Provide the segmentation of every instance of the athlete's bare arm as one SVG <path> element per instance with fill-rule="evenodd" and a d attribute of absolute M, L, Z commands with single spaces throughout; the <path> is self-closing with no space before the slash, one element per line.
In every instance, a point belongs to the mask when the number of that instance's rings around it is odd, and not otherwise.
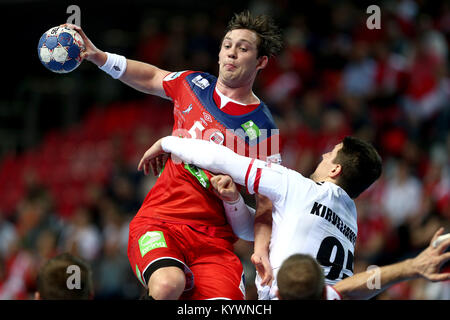
<path fill-rule="evenodd" d="M 380 293 L 387 288 L 396 283 L 407 280 L 419 278 L 424 278 L 433 282 L 450 280 L 450 273 L 440 273 L 439 271 L 442 264 L 450 259 L 450 253 L 444 253 L 445 249 L 450 246 L 450 238 L 444 241 L 434 248 L 433 242 L 443 233 L 444 229 L 440 228 L 435 234 L 428 247 L 417 256 L 392 265 L 384 266 L 378 269 L 368 271 L 359 273 L 336 283 L 333 287 L 341 294 L 344 299 L 368 299 Z M 376 287 L 376 275 L 380 285 Z"/>
<path fill-rule="evenodd" d="M 168 99 L 163 88 L 163 78 L 170 73 L 170 72 L 149 64 L 133 60 L 127 59 L 127 67 L 125 73 L 118 79 L 121 81 L 137 90 L 145 93 L 159 96 Z M 80 27 L 72 24 L 63 24 L 66 26 L 79 32 L 85 44 L 85 50 L 82 54 L 82 57 L 100 67 L 106 63 L 107 57 L 106 53 L 95 46 Z"/>
<path fill-rule="evenodd" d="M 269 258 L 269 250 L 272 228 L 272 203 L 268 198 L 261 195 L 257 195 L 257 203 L 259 202 L 256 212 L 254 226 L 254 252 L 251 257 L 251 260 L 261 278 L 261 285 L 271 285 L 273 278 L 273 273 Z"/>

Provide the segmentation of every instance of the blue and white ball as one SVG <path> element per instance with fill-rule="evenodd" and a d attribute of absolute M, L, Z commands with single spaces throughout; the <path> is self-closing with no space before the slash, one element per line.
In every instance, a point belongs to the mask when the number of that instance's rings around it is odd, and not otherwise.
<path fill-rule="evenodd" d="M 81 54 L 85 48 L 83 40 L 78 32 L 69 28 L 61 26 L 57 26 L 50 29 L 41 36 L 38 46 L 38 55 L 40 60 L 45 67 L 53 72 L 60 73 L 67 73 L 72 71 L 80 65 L 83 59 L 82 59 Z"/>

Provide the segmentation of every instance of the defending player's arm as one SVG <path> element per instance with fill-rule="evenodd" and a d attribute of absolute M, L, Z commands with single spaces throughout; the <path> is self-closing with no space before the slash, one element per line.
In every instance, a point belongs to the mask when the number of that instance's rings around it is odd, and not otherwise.
<path fill-rule="evenodd" d="M 224 175 L 216 175 L 211 178 L 210 181 L 214 191 L 220 199 L 222 199 L 228 223 L 230 224 L 234 233 L 240 238 L 247 241 L 254 241 L 254 235 L 253 231 L 255 210 L 252 208 L 246 205 L 241 195 L 238 190 L 236 185 L 232 180 L 230 176 Z"/>
<path fill-rule="evenodd" d="M 163 80 L 170 72 L 149 64 L 133 60 L 127 59 L 125 57 L 114 54 L 111 54 L 98 49 L 86 35 L 80 27 L 72 24 L 64 24 L 68 27 L 77 31 L 83 39 L 86 48 L 82 55 L 83 58 L 95 64 L 104 71 L 111 75 L 113 78 L 117 79 L 139 91 L 150 94 L 159 96 L 167 99 L 163 86 Z"/>
<path fill-rule="evenodd" d="M 229 174 L 235 183 L 246 186 L 249 194 L 259 193 L 269 198 L 272 203 L 277 201 L 285 195 L 286 191 L 286 186 L 283 182 L 283 174 L 280 170 L 281 166 L 273 165 L 271 169 L 265 167 L 266 163 L 262 161 L 238 155 L 226 147 L 207 141 L 195 139 L 184 139 L 172 136 L 168 136 L 159 140 L 149 149 L 145 153 L 138 166 L 138 170 L 144 170 L 145 175 L 149 173 L 151 166 L 151 161 L 156 157 L 164 153 L 172 153 L 172 159 L 174 162 L 181 161 L 192 164 L 215 173 Z M 268 170 L 264 170 L 264 179 L 261 179 L 263 168 Z"/>
<path fill-rule="evenodd" d="M 450 238 L 443 241 L 437 246 L 433 245 L 434 241 L 443 233 L 444 229 L 440 228 L 435 234 L 428 247 L 414 258 L 405 260 L 401 262 L 376 269 L 356 274 L 337 283 L 333 287 L 341 294 L 344 299 L 368 299 L 380 293 L 392 285 L 399 282 L 412 279 L 423 278 L 433 282 L 450 280 L 450 273 L 440 273 L 440 268 L 444 263 L 450 259 L 450 252 L 445 253 L 445 249 L 450 246 Z M 378 283 L 374 280 L 379 280 L 379 286 L 373 285 Z"/>
<path fill-rule="evenodd" d="M 266 210 L 263 211 L 257 210 L 255 217 L 254 228 L 254 252 L 251 257 L 251 260 L 255 267 L 258 272 L 258 274 L 261 278 L 261 285 L 270 285 L 273 279 L 273 274 L 272 267 L 269 260 L 269 250 L 272 228 L 272 207 L 270 204 L 270 211 Z M 266 201 L 270 202 L 269 200 Z"/>
<path fill-rule="evenodd" d="M 272 212 L 272 205 L 269 199 L 263 196 L 256 198 L 259 203 L 258 210 L 253 209 L 245 204 L 244 200 L 230 176 L 226 175 L 217 175 L 212 177 L 210 181 L 214 191 L 223 202 L 228 223 L 230 224 L 234 233 L 240 238 L 247 241 L 254 241 L 254 252 L 251 258 L 252 263 L 254 264 L 262 280 L 261 285 L 270 284 L 273 278 L 272 268 L 269 261 L 269 247 L 271 234 Z"/>

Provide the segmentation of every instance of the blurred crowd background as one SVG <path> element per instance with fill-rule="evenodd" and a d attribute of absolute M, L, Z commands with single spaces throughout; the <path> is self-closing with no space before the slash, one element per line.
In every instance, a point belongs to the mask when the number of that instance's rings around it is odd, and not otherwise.
<path fill-rule="evenodd" d="M 69 4 L 79 4 L 81 11 L 81 25 L 88 36 L 101 49 L 153 64 L 170 71 L 199 70 L 217 74 L 217 57 L 225 26 L 234 12 L 249 9 L 254 13 L 270 13 L 283 30 L 285 44 L 282 54 L 257 76 L 254 92 L 269 106 L 280 129 L 282 157 L 285 166 L 296 169 L 308 177 L 322 155 L 347 135 L 355 135 L 373 143 L 384 160 L 384 171 L 381 179 L 356 200 L 358 212 L 358 238 L 355 257 L 355 272 L 366 270 L 369 265 L 383 265 L 414 256 L 427 246 L 434 232 L 442 225 L 450 233 L 450 84 L 449 79 L 450 3 L 445 1 L 404 0 L 374 1 L 336 1 L 314 0 L 303 2 L 286 0 L 216 1 L 131 1 L 126 5 L 114 1 L 106 5 L 81 1 L 64 4 L 47 1 L 5 1 L 0 4 L 5 17 L 21 16 L 21 24 L 8 42 L 17 48 L 13 63 L 4 66 L 8 78 L 0 98 L 0 299 L 31 299 L 36 287 L 36 273 L 43 262 L 61 252 L 69 251 L 87 260 L 94 269 L 95 299 L 137 299 L 143 292 L 129 265 L 126 253 L 129 222 L 136 212 L 155 180 L 137 172 L 136 166 L 144 151 L 159 137 L 170 134 L 172 125 L 172 107 L 168 101 L 142 94 L 112 79 L 87 61 L 68 75 L 53 74 L 40 65 L 36 52 L 39 37 L 45 31 L 65 21 L 69 15 L 65 11 Z M 450 282 L 432 283 L 420 279 L 395 285 L 376 299 L 450 299 Z M 256 299 L 253 281 L 255 272 L 250 260 L 253 244 L 239 240 L 234 248 L 244 264 L 247 280 L 247 298 Z M 377 3 L 381 9 L 381 30 L 369 30 L 366 25 L 368 5 Z"/>

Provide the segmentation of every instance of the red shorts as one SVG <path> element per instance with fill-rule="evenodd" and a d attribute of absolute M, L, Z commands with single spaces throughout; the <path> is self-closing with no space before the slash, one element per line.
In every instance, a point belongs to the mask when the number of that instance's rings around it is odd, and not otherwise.
<path fill-rule="evenodd" d="M 147 288 L 147 282 L 152 272 L 161 267 L 170 266 L 178 266 L 184 270 L 186 277 L 186 288 L 180 299 L 191 300 L 216 299 L 222 298 L 236 300 L 243 300 L 245 296 L 244 277 L 242 265 L 238 257 L 234 254 L 232 243 L 222 238 L 212 237 L 198 231 L 187 225 L 171 223 L 153 219 L 146 219 L 144 223 L 131 223 L 130 227 L 128 247 L 128 256 L 132 269 L 143 286 Z"/>

